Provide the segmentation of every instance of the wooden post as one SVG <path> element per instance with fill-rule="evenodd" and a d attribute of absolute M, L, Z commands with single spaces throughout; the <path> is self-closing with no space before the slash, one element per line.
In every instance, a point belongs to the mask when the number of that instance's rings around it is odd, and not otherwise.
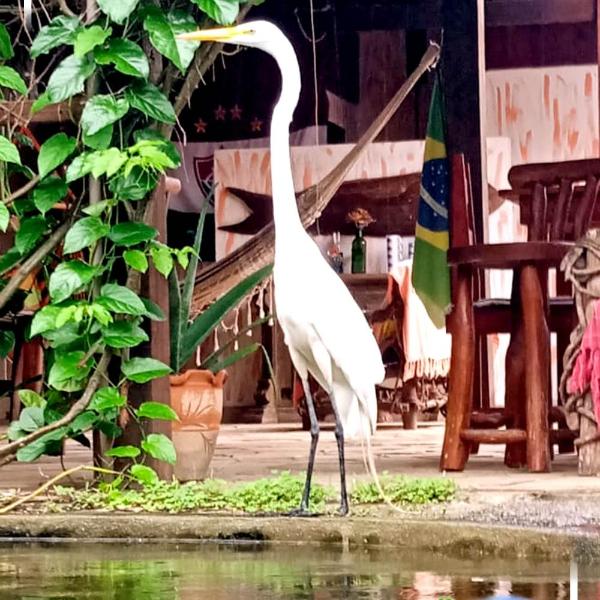
<path fill-rule="evenodd" d="M 487 213 L 487 185 L 486 162 L 485 124 L 485 33 L 484 0 L 443 0 L 442 7 L 443 43 L 442 52 L 442 61 L 443 89 L 446 107 L 447 145 L 449 154 L 464 154 L 470 167 L 473 196 L 474 224 L 477 242 L 485 241 L 484 218 Z"/>
<path fill-rule="evenodd" d="M 147 274 L 142 280 L 142 295 L 147 297 L 161 308 L 167 318 L 163 321 L 150 321 L 150 341 L 142 350 L 144 355 L 149 356 L 168 364 L 170 363 L 170 333 L 168 316 L 169 312 L 168 296 L 168 281 L 151 266 Z M 129 392 L 129 404 L 134 407 L 145 401 L 161 402 L 171 406 L 169 377 L 155 379 L 144 385 L 131 385 Z M 166 242 L 166 231 L 167 199 L 164 178 L 160 183 L 152 195 L 152 211 L 150 224 L 158 230 L 158 239 Z M 172 434 L 171 422 L 163 420 L 145 420 L 145 434 L 161 433 L 171 438 Z M 161 479 L 166 480 L 172 479 L 173 473 L 172 465 L 148 457 L 147 464 L 155 470 Z M 141 440 L 140 432 L 136 426 L 130 424 L 126 429 L 119 444 L 132 444 L 137 445 Z"/>

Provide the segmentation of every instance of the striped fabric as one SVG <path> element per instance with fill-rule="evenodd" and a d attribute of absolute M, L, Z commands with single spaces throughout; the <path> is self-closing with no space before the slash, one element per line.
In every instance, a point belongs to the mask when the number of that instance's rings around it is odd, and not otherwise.
<path fill-rule="evenodd" d="M 445 144 L 442 97 L 438 78 L 436 78 L 433 90 L 429 114 L 417 220 L 412 279 L 413 285 L 434 324 L 441 329 L 445 324 L 445 316 L 451 308 L 450 284 L 450 274 L 447 262 L 447 252 L 449 245 L 449 201 L 450 197 L 449 164 Z"/>

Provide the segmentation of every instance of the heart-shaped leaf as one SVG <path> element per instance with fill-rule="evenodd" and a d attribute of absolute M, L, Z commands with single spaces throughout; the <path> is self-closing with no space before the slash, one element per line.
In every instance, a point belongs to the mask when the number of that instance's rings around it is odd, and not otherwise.
<path fill-rule="evenodd" d="M 76 351 L 74 352 L 56 353 L 54 362 L 49 372 L 48 379 L 48 384 L 55 389 L 61 391 L 77 391 L 85 387 L 87 377 L 91 369 L 92 365 L 91 359 L 84 363 L 85 355 L 84 351 Z"/>
<path fill-rule="evenodd" d="M 75 38 L 74 49 L 75 56 L 82 57 L 96 47 L 104 43 L 110 36 L 112 32 L 111 28 L 105 29 L 97 25 L 96 25 L 83 29 L 78 32 Z"/>
<path fill-rule="evenodd" d="M 158 360 L 150 358 L 143 358 L 137 357 L 123 363 L 121 368 L 123 373 L 128 380 L 142 384 L 152 380 L 156 378 L 163 377 L 169 374 L 172 370 L 165 364 Z"/>
<path fill-rule="evenodd" d="M 148 82 L 139 82 L 127 89 L 126 96 L 131 106 L 149 117 L 158 121 L 170 124 L 175 123 L 176 117 L 172 104 L 159 88 Z"/>
<path fill-rule="evenodd" d="M 131 246 L 154 239 L 158 233 L 156 229 L 139 222 L 132 222 L 128 221 L 114 225 L 110 232 L 109 237 L 114 244 L 122 246 Z"/>
<path fill-rule="evenodd" d="M 119 390 L 113 387 L 103 387 L 96 391 L 89 408 L 100 412 L 125 406 L 126 402 L 126 398 L 119 393 Z"/>
<path fill-rule="evenodd" d="M 19 252 L 24 255 L 30 252 L 35 247 L 37 243 L 47 230 L 48 225 L 44 217 L 40 216 L 36 216 L 22 220 L 20 227 L 15 236 L 15 245 Z"/>
<path fill-rule="evenodd" d="M 168 405 L 158 402 L 143 402 L 136 412 L 138 417 L 152 419 L 174 421 L 179 420 L 177 413 Z"/>
<path fill-rule="evenodd" d="M 33 200 L 36 207 L 43 215 L 66 196 L 68 189 L 66 183 L 60 177 L 48 177 L 40 182 L 33 192 Z"/>
<path fill-rule="evenodd" d="M 91 216 L 85 217 L 76 222 L 66 234 L 64 245 L 64 253 L 70 254 L 91 246 L 109 233 L 110 229 L 109 225 L 105 224 L 100 218 Z"/>
<path fill-rule="evenodd" d="M 129 109 L 129 105 L 126 99 L 118 99 L 110 95 L 98 95 L 91 97 L 86 104 L 82 113 L 81 120 L 81 126 L 85 135 L 94 135 L 107 126 L 116 122 L 126 115 Z"/>
<path fill-rule="evenodd" d="M 149 455 L 158 460 L 164 461 L 170 464 L 175 464 L 176 460 L 176 451 L 172 441 L 168 437 L 163 434 L 149 434 L 141 443 L 142 449 Z"/>
<path fill-rule="evenodd" d="M 28 91 L 27 87 L 24 81 L 17 71 L 8 66 L 0 66 L 0 86 L 15 90 L 21 94 L 26 95 Z"/>
<path fill-rule="evenodd" d="M 115 284 L 105 284 L 101 289 L 101 293 L 96 302 L 111 312 L 142 316 L 146 308 L 138 295 L 127 287 Z"/>
<path fill-rule="evenodd" d="M 13 57 L 14 53 L 11 40 L 10 35 L 6 27 L 3 23 L 0 23 L 0 59 L 9 59 Z"/>
<path fill-rule="evenodd" d="M 94 56 L 97 63 L 102 65 L 113 64 L 116 70 L 124 74 L 140 78 L 147 79 L 149 75 L 149 65 L 147 57 L 140 46 L 130 40 L 119 38 L 112 38 L 106 47 L 97 47 L 94 52 Z"/>
<path fill-rule="evenodd" d="M 74 43 L 79 28 L 82 25 L 77 17 L 58 16 L 40 30 L 33 42 L 30 49 L 30 56 L 34 58 L 47 53 L 57 47 L 66 44 Z"/>
<path fill-rule="evenodd" d="M 239 12 L 239 6 L 240 0 L 192 0 L 196 5 L 212 19 L 219 24 L 224 25 L 229 25 L 233 23 L 237 17 Z"/>
<path fill-rule="evenodd" d="M 49 138 L 41 147 L 38 157 L 38 169 L 40 178 L 44 178 L 59 166 L 63 164 L 70 155 L 74 152 L 77 143 L 76 139 L 68 136 L 64 133 L 58 133 Z"/>
<path fill-rule="evenodd" d="M 58 303 L 66 299 L 89 283 L 97 273 L 97 269 L 78 260 L 60 263 L 50 277 L 49 284 L 49 293 L 54 302 Z"/>
<path fill-rule="evenodd" d="M 102 330 L 103 341 L 108 346 L 114 348 L 129 348 L 134 347 L 149 339 L 145 331 L 135 323 L 121 320 L 112 323 Z"/>
<path fill-rule="evenodd" d="M 157 483 L 159 480 L 157 473 L 151 468 L 145 465 L 136 464 L 130 467 L 130 472 L 133 477 L 141 483 L 145 485 L 151 485 Z"/>
<path fill-rule="evenodd" d="M 141 454 L 141 450 L 135 446 L 119 446 L 105 452 L 105 455 L 108 456 L 118 458 L 136 458 Z"/>
<path fill-rule="evenodd" d="M 21 161 L 18 150 L 14 144 L 4 136 L 0 135 L 0 161 L 21 165 Z"/>
<path fill-rule="evenodd" d="M 123 24 L 136 8 L 140 0 L 98 0 L 97 2 L 99 7 L 110 19 L 119 24 Z"/>
<path fill-rule="evenodd" d="M 89 56 L 81 57 L 71 55 L 63 60 L 53 72 L 49 79 L 46 91 L 47 98 L 50 103 L 57 103 L 68 99 L 77 94 L 83 93 L 84 89 L 85 81 L 91 76 L 95 69 L 95 65 Z"/>
<path fill-rule="evenodd" d="M 123 257 L 127 265 L 136 270 L 143 273 L 147 272 L 148 266 L 148 261 L 145 253 L 140 250 L 132 249 L 123 252 Z"/>

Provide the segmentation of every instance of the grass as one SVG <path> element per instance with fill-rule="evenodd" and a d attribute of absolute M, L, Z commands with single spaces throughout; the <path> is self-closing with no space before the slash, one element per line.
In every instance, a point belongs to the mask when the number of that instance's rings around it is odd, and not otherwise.
<path fill-rule="evenodd" d="M 120 480 L 79 489 L 58 486 L 54 488 L 52 510 L 88 510 L 179 513 L 203 511 L 220 511 L 252 513 L 276 513 L 287 512 L 298 507 L 304 485 L 304 475 L 281 472 L 270 477 L 246 483 L 231 485 L 219 480 L 210 480 L 180 484 L 176 482 L 159 482 L 136 489 L 125 488 Z M 381 482 L 386 496 L 395 503 L 407 505 L 447 502 L 454 498 L 456 487 L 452 481 L 444 479 L 418 479 L 382 475 Z M 313 483 L 310 504 L 312 512 L 325 512 L 329 502 L 337 502 L 337 495 L 332 489 Z M 357 483 L 350 494 L 353 504 L 376 504 L 382 501 L 374 483 Z"/>

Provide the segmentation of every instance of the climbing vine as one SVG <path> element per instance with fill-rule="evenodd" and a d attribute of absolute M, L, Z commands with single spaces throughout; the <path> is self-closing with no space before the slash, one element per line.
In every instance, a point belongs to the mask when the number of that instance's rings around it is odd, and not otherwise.
<path fill-rule="evenodd" d="M 165 171 L 179 166 L 180 157 L 171 137 L 178 115 L 220 48 L 176 39 L 176 35 L 216 22 L 225 25 L 243 17 L 255 0 L 98 0 L 94 2 L 39 3 L 29 35 L 24 34 L 16 2 L 14 16 L 0 22 L 0 88 L 4 95 L 0 149 L 0 229 L 12 245 L 0 256 L 0 313 L 16 313 L 37 289 L 37 305 L 26 337 L 43 339 L 45 371 L 42 393 L 24 389 L 18 393 L 24 409 L 8 430 L 8 442 L 0 447 L 0 461 L 32 461 L 44 454 L 58 454 L 66 437 L 87 443 L 86 431 L 99 430 L 112 440 L 119 437 L 124 419 L 172 419 L 176 416 L 168 406 L 148 400 L 134 410 L 127 401 L 128 387 L 169 374 L 169 366 L 153 358 L 140 356 L 136 349 L 148 339 L 148 320 L 165 318 L 160 309 L 141 294 L 141 276 L 152 267 L 167 278 L 177 263 L 185 269 L 194 250 L 169 248 L 149 223 L 153 195 Z M 145 455 L 172 463 L 176 455 L 168 437 L 151 433 L 137 446 L 116 446 L 105 454 L 135 461 L 128 474 L 145 482 L 156 480 L 156 472 L 143 464 Z M 77 116 L 60 131 L 31 125 L 31 117 L 54 108 Z M 10 332 L 0 333 L 0 354 L 7 356 L 15 340 Z"/>

